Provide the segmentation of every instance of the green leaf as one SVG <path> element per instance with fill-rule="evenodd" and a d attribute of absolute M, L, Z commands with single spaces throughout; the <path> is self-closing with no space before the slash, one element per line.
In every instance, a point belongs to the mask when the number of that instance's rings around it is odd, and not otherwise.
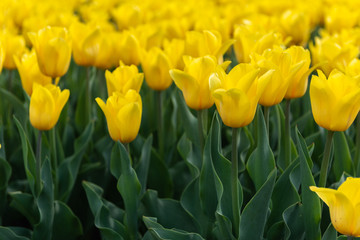
<path fill-rule="evenodd" d="M 320 224 L 321 216 L 321 208 L 320 201 L 317 195 L 308 189 L 311 186 L 315 186 L 315 182 L 310 168 L 308 163 L 312 162 L 309 154 L 307 148 L 305 141 L 296 127 L 297 145 L 300 159 L 301 177 L 301 183 L 302 197 L 304 220 L 306 238 L 315 240 L 321 238 Z"/>
<path fill-rule="evenodd" d="M 9 228 L 7 227 L 0 226 L 0 239 L 9 240 L 29 240 L 29 238 L 17 235 L 16 233 Z"/>
<path fill-rule="evenodd" d="M 154 238 L 154 239 L 161 240 L 168 240 L 172 239 L 181 240 L 204 240 L 199 234 L 186 232 L 173 229 L 166 229 L 156 222 L 156 218 L 152 218 L 144 216 L 143 220 L 145 224 Z"/>
<path fill-rule="evenodd" d="M 255 127 L 257 130 L 257 136 L 256 138 L 257 142 L 257 146 L 250 156 L 248 161 L 246 167 L 251 178 L 255 185 L 256 190 L 259 190 L 266 180 L 269 175 L 275 168 L 275 160 L 271 149 L 269 144 L 269 140 L 264 119 L 263 114 L 259 107 L 256 114 L 256 118 Z"/>
<path fill-rule="evenodd" d="M 28 112 L 26 107 L 25 106 L 14 94 L 7 90 L 3 88 L 0 88 L 0 95 L 3 102 L 4 99 L 8 101 L 14 109 L 15 110 L 15 114 L 19 119 L 23 119 L 22 122 L 24 124 L 26 119 L 28 119 Z"/>
<path fill-rule="evenodd" d="M 194 178 L 195 178 L 199 175 L 201 167 L 202 162 L 201 161 L 200 153 L 199 152 L 194 152 L 194 149 L 191 142 L 186 136 L 186 134 L 183 134 L 178 143 L 177 148 L 182 158 L 186 163 L 193 177 Z M 200 154 L 197 154 L 195 153 L 199 153 Z"/>
<path fill-rule="evenodd" d="M 284 211 L 283 216 L 284 221 L 286 225 L 286 231 L 287 229 L 286 238 L 284 239 L 293 240 L 301 240 L 305 239 L 305 231 L 304 222 L 303 207 L 300 203 L 296 203 L 291 206 Z"/>
<path fill-rule="evenodd" d="M 344 171 L 345 172 L 346 172 L 353 176 L 354 171 L 353 170 L 353 163 L 350 152 L 344 132 L 335 132 L 334 135 L 333 143 L 334 149 L 334 158 L 332 170 L 335 175 L 335 181 L 339 181 Z"/>
<path fill-rule="evenodd" d="M 79 170 L 81 162 L 85 153 L 85 151 L 89 143 L 92 138 L 92 136 L 94 129 L 94 123 L 89 123 L 88 125 L 80 137 L 75 141 L 74 145 L 75 153 L 71 156 L 66 158 L 59 166 L 57 170 L 58 195 L 58 199 L 62 201 L 66 202 L 70 196 L 76 180 Z"/>
<path fill-rule="evenodd" d="M 6 192 L 8 184 L 12 171 L 12 169 L 10 165 L 6 160 L 1 157 L 0 158 L 0 219 L 1 217 L 6 204 Z"/>
<path fill-rule="evenodd" d="M 81 223 L 79 219 L 66 204 L 60 201 L 55 201 L 55 207 L 54 205 L 55 213 L 53 227 L 52 239 L 55 240 L 60 240 L 65 239 L 69 240 L 76 239 L 80 236 L 81 236 L 83 232 Z"/>
<path fill-rule="evenodd" d="M 274 240 L 283 239 L 287 239 L 285 238 L 285 234 L 286 234 L 284 229 L 285 227 L 285 223 L 283 221 L 279 221 L 271 226 L 271 227 L 267 232 L 266 238 L 269 240 Z"/>
<path fill-rule="evenodd" d="M 232 223 L 229 218 L 228 218 L 217 211 L 215 215 L 216 215 L 216 224 L 218 225 L 220 232 L 221 235 L 219 236 L 224 239 L 235 240 L 235 238 L 232 233 Z"/>
<path fill-rule="evenodd" d="M 10 204 L 10 206 L 14 208 L 18 211 L 24 216 L 25 216 L 31 225 L 34 225 L 39 222 L 39 211 L 36 205 L 35 199 L 34 199 L 33 195 L 27 193 L 15 192 L 10 192 L 9 195 L 11 196 L 12 200 Z"/>
<path fill-rule="evenodd" d="M 198 224 L 194 221 L 192 217 L 186 212 L 179 202 L 173 199 L 159 199 L 156 191 L 151 190 L 147 190 L 142 200 L 145 208 L 145 213 L 144 215 L 156 217 L 160 224 L 167 228 L 175 228 L 190 232 L 199 232 L 199 229 L 197 229 Z"/>
<path fill-rule="evenodd" d="M 200 147 L 200 140 L 198 132 L 197 123 L 198 123 L 197 119 L 190 111 L 184 100 L 182 95 L 181 95 L 180 91 L 177 91 L 176 96 L 179 107 L 181 118 L 184 122 L 183 124 L 185 129 L 185 132 L 187 136 L 191 141 L 194 144 L 199 147 Z"/>
<path fill-rule="evenodd" d="M 146 140 L 144 144 L 143 145 L 140 158 L 139 160 L 139 164 L 136 169 L 136 171 L 141 187 L 141 194 L 144 194 L 146 189 L 147 184 L 148 174 L 150 163 L 151 152 L 153 139 L 152 135 L 150 135 Z"/>
<path fill-rule="evenodd" d="M 274 188 L 276 176 L 276 170 L 274 169 L 270 174 L 267 180 L 245 207 L 241 215 L 239 235 L 239 239 L 262 239 L 268 214 L 268 210 L 272 193 Z"/>
<path fill-rule="evenodd" d="M 120 160 L 121 162 L 121 175 L 118 180 L 117 187 L 122 197 L 124 202 L 126 215 L 125 224 L 130 232 L 132 240 L 135 237 L 138 230 L 138 217 L 137 213 L 140 200 L 140 196 L 141 186 L 136 174 L 135 170 L 131 167 L 131 161 L 127 152 L 124 146 L 120 142 L 116 142 L 116 146 L 118 147 L 121 154 Z"/>
<path fill-rule="evenodd" d="M 330 223 L 324 234 L 322 238 L 322 240 L 336 240 L 337 238 L 337 232 L 334 228 L 332 224 Z"/>
<path fill-rule="evenodd" d="M 36 200 L 40 215 L 40 219 L 38 223 L 34 226 L 33 239 L 52 240 L 52 232 L 54 217 L 54 201 L 53 186 L 53 182 L 50 162 L 48 158 L 46 158 L 42 167 L 41 172 L 41 178 L 43 183 L 43 187 L 38 198 Z"/>
<path fill-rule="evenodd" d="M 36 164 L 35 156 L 30 143 L 23 128 L 20 123 L 14 115 L 14 117 L 15 123 L 18 129 L 20 136 L 21 140 L 21 144 L 23 152 L 23 158 L 25 170 L 30 189 L 34 196 L 35 196 L 35 181 L 36 177 L 35 170 L 35 162 Z"/>
<path fill-rule="evenodd" d="M 285 209 L 294 204 L 300 201 L 300 198 L 297 190 L 290 180 L 290 175 L 295 168 L 299 166 L 299 159 L 295 159 L 289 166 L 280 176 L 275 185 L 273 193 L 271 198 L 272 202 L 272 208 L 271 213 L 268 220 L 268 224 L 274 224 L 282 220 L 282 215 Z"/>
<path fill-rule="evenodd" d="M 98 186 L 94 184 L 89 182 L 83 181 L 82 185 L 84 187 L 91 211 L 95 219 L 94 222 L 95 226 L 99 229 L 104 240 L 120 240 L 129 239 L 129 236 L 123 224 L 111 216 L 110 210 L 105 204 L 102 198 L 103 189 Z"/>

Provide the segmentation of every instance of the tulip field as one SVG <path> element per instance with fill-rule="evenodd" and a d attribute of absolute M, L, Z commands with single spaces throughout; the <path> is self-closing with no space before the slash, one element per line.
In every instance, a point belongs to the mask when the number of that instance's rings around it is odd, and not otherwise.
<path fill-rule="evenodd" d="M 360 0 L 168 0 L 0 0 L 0 240 L 275 240 L 348 240 L 360 237 Z"/>

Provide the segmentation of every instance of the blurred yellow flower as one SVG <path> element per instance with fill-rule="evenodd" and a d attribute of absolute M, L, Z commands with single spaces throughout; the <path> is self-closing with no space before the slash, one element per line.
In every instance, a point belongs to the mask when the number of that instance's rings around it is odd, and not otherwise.
<path fill-rule="evenodd" d="M 21 81 L 23 88 L 29 96 L 31 96 L 33 91 L 33 83 L 37 83 L 44 86 L 45 85 L 50 84 L 52 80 L 51 77 L 45 76 L 47 75 L 42 74 L 39 68 L 36 56 L 36 53 L 34 49 L 29 53 L 24 53 L 20 60 L 17 56 L 14 56 L 14 60 L 15 62 L 20 75 Z"/>
<path fill-rule="evenodd" d="M 310 17 L 304 12 L 302 12 L 294 10 L 286 10 L 282 15 L 280 19 L 280 22 L 284 36 L 288 36 L 292 38 L 290 43 L 298 45 L 304 46 L 308 40 L 310 36 Z"/>
<path fill-rule="evenodd" d="M 177 69 L 183 69 L 184 67 L 183 57 L 184 53 L 185 44 L 184 40 L 180 39 L 174 39 L 170 41 L 166 39 L 164 41 L 164 51 L 167 55 L 169 58 L 171 62 L 173 67 Z"/>
<path fill-rule="evenodd" d="M 164 53 L 164 51 L 157 47 L 152 47 L 148 52 L 144 51 L 142 58 L 142 63 L 141 61 L 143 71 L 145 76 L 145 80 L 149 87 L 155 90 L 164 90 L 168 88 L 172 84 L 172 80 L 170 76 L 169 71 L 172 67 L 169 57 Z"/>
<path fill-rule="evenodd" d="M 141 49 L 140 44 L 137 38 L 132 32 L 128 31 L 123 31 L 116 40 L 116 45 L 120 60 L 124 62 L 127 65 L 132 65 L 130 64 L 139 65 L 140 63 Z"/>
<path fill-rule="evenodd" d="M 39 67 L 42 73 L 53 78 L 61 77 L 66 73 L 69 67 L 71 56 L 71 40 L 67 30 L 65 28 L 57 27 L 47 27 L 40 30 L 36 33 L 30 33 L 28 34 L 31 41 L 36 52 Z"/>
<path fill-rule="evenodd" d="M 142 102 L 140 96 L 135 90 L 131 89 L 124 94 L 119 92 L 114 92 L 107 100 L 105 104 L 102 99 L 96 97 L 96 101 L 104 113 L 107 120 L 107 123 L 110 136 L 114 141 L 119 141 L 123 143 L 128 143 L 134 140 L 138 133 L 140 127 L 142 112 Z"/>
<path fill-rule="evenodd" d="M 214 100 L 211 94 L 209 87 L 209 78 L 212 73 L 214 73 L 217 65 L 217 59 L 212 56 L 206 56 L 198 58 L 193 58 L 189 56 L 184 56 L 185 67 L 184 71 L 179 70 L 175 69 L 170 70 L 170 74 L 172 78 L 177 86 L 182 92 L 184 96 L 186 102 L 189 107 L 196 110 L 207 109 L 211 107 L 214 103 Z M 225 62 L 224 67 L 225 69 L 229 64 L 230 62 Z"/>
<path fill-rule="evenodd" d="M 143 19 L 143 14 L 140 6 L 132 3 L 125 3 L 120 5 L 116 8 L 112 10 L 111 9 L 111 14 L 113 17 L 116 23 L 119 30 L 128 29 L 131 27 L 134 27 L 142 23 Z"/>
<path fill-rule="evenodd" d="M 227 126 L 234 128 L 242 127 L 250 124 L 254 117 L 259 99 L 271 78 L 273 70 L 268 71 L 259 78 L 258 76 L 260 69 L 251 64 L 241 63 L 233 68 L 227 75 L 222 67 L 217 67 L 217 72 L 210 76 L 209 81 L 210 89 L 214 98 L 217 110 L 222 118 L 223 123 Z"/>
<path fill-rule="evenodd" d="M 357 11 L 341 4 L 342 5 L 334 5 L 330 7 L 327 7 L 325 11 L 324 10 L 325 28 L 331 33 L 338 32 L 343 29 L 349 29 L 353 27 L 358 23 L 359 17 L 359 12 Z"/>
<path fill-rule="evenodd" d="M 37 83 L 34 83 L 33 88 L 33 92 L 31 96 L 30 103 L 29 116 L 32 126 L 40 130 L 49 130 L 53 128 L 56 124 L 62 110 L 64 106 L 68 100 L 70 93 L 67 89 L 61 91 L 59 87 L 55 85 L 50 84 L 43 86 Z"/>
<path fill-rule="evenodd" d="M 360 187 L 360 178 L 356 178 L 348 177 L 345 182 L 342 183 L 337 190 L 332 189 L 328 188 L 319 188 L 314 186 L 310 186 L 310 190 L 314 192 L 327 204 L 329 208 L 331 221 L 333 226 L 340 233 L 349 236 L 360 237 L 360 216 L 358 213 L 358 209 L 360 205 L 360 199 L 359 195 Z"/>
<path fill-rule="evenodd" d="M 260 104 L 264 106 L 272 106 L 280 103 L 283 99 L 288 89 L 291 80 L 299 71 L 306 62 L 305 60 L 300 60 L 298 61 L 292 60 L 292 53 L 284 50 L 278 46 L 274 48 L 265 50 L 263 54 L 261 55 L 255 53 L 251 55 L 251 59 L 253 64 L 260 68 L 260 76 L 265 73 L 269 70 L 274 70 L 271 80 L 266 87 L 266 91 L 263 92 L 259 101 Z"/>
<path fill-rule="evenodd" d="M 120 66 L 116 68 L 113 72 L 106 70 L 105 74 L 108 93 L 108 96 L 112 96 L 114 91 L 115 92 L 119 92 L 124 94 L 130 89 L 132 89 L 139 93 L 142 84 L 143 82 L 144 74 L 138 72 L 138 68 L 134 65 L 129 66 L 125 65 L 121 62 L 120 61 Z"/>
<path fill-rule="evenodd" d="M 3 64 L 3 67 L 7 69 L 16 69 L 16 66 L 14 60 L 14 56 L 16 56 L 20 58 L 22 55 L 26 50 L 26 43 L 24 38 L 20 35 L 15 35 L 9 32 L 5 31 L 1 34 L 1 42 L 2 40 L 5 56 Z"/>
<path fill-rule="evenodd" d="M 80 22 L 74 22 L 70 27 L 70 31 L 72 38 L 73 55 L 75 63 L 81 66 L 94 66 L 98 55 L 100 50 L 100 44 L 99 40 L 100 36 L 100 29 Z"/>
<path fill-rule="evenodd" d="M 307 89 L 308 83 L 308 75 L 311 73 L 309 69 L 311 60 L 310 59 L 310 51 L 300 46 L 292 46 L 284 51 L 291 55 L 291 65 L 294 66 L 299 63 L 301 63 L 299 69 L 291 76 L 289 84 L 285 96 L 286 99 L 290 99 L 302 97 L 305 93 Z"/>
<path fill-rule="evenodd" d="M 348 129 L 359 112 L 360 108 L 360 88 L 356 79 L 344 74 L 335 68 L 329 75 L 328 80 L 322 71 L 318 70 L 318 76 L 313 75 L 311 80 L 310 89 L 310 95 L 312 111 L 315 120 L 318 125 L 332 131 L 344 131 Z"/>

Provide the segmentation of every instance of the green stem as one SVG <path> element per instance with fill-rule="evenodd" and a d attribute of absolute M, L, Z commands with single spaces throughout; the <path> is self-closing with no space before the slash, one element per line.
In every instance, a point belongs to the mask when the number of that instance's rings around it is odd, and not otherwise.
<path fill-rule="evenodd" d="M 37 143 L 36 158 L 36 183 L 35 181 L 36 187 L 36 194 L 39 195 L 41 190 L 41 153 L 42 135 L 42 131 L 39 130 L 38 135 Z"/>
<path fill-rule="evenodd" d="M 268 137 L 270 138 L 269 133 L 269 121 L 270 107 L 264 106 L 264 116 L 266 127 Z"/>
<path fill-rule="evenodd" d="M 329 130 L 327 136 L 322 162 L 321 166 L 319 182 L 318 186 L 320 187 L 324 187 L 326 186 L 327 174 L 329 166 L 331 150 L 332 143 L 332 139 L 334 134 L 334 132 Z"/>
<path fill-rule="evenodd" d="M 86 99 L 85 103 L 86 111 L 86 123 L 88 123 L 90 121 L 91 117 L 91 97 L 90 80 L 90 67 L 86 67 L 86 90 L 85 88 L 86 93 L 85 97 Z"/>
<path fill-rule="evenodd" d="M 351 236 L 347 236 L 347 240 L 353 240 L 353 237 Z"/>
<path fill-rule="evenodd" d="M 290 99 L 286 99 L 285 119 L 285 158 L 285 168 L 290 165 L 291 159 L 291 145 L 290 126 Z"/>
<path fill-rule="evenodd" d="M 360 176 L 360 168 L 359 164 L 360 160 L 360 112 L 357 117 L 356 124 L 356 141 L 355 156 L 354 160 L 355 170 L 355 176 Z"/>
<path fill-rule="evenodd" d="M 198 128 L 200 144 L 201 151 L 203 152 L 204 146 L 204 139 L 203 122 L 203 110 L 199 110 L 197 111 L 198 123 Z"/>
<path fill-rule="evenodd" d="M 125 143 L 123 144 L 130 158 L 130 150 L 129 143 Z"/>
<path fill-rule="evenodd" d="M 162 116 L 163 116 L 162 110 L 163 112 L 162 105 L 162 91 L 156 91 L 156 95 L 157 113 L 157 123 L 158 145 L 160 158 L 164 161 L 164 151 L 163 126 L 163 120 Z"/>
<path fill-rule="evenodd" d="M 233 225 L 235 233 L 235 237 L 238 238 L 239 234 L 240 209 L 239 205 L 238 192 L 238 154 L 237 147 L 238 129 L 233 127 L 232 132 L 232 167 L 231 176 L 232 182 L 231 180 L 232 196 L 232 200 L 233 220 Z"/>
<path fill-rule="evenodd" d="M 54 186 L 55 190 L 55 195 L 57 192 L 57 183 L 56 179 L 57 179 L 56 175 L 58 163 L 57 157 L 57 153 L 56 136 L 56 126 L 54 126 L 50 131 L 50 140 L 52 151 L 51 150 L 52 156 L 51 161 L 52 167 L 53 179 L 55 179 L 54 184 L 55 182 Z"/>

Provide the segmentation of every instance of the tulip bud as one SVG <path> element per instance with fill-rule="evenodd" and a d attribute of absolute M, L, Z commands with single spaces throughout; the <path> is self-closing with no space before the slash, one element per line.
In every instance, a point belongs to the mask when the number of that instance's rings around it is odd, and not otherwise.
<path fill-rule="evenodd" d="M 119 92 L 124 94 L 130 89 L 132 89 L 139 93 L 142 84 L 143 82 L 144 74 L 138 72 L 138 68 L 135 65 L 127 66 L 120 62 L 120 66 L 117 68 L 112 72 L 106 70 L 105 74 L 107 86 L 108 94 L 108 96 L 112 96 L 114 91 L 115 92 Z"/>
<path fill-rule="evenodd" d="M 124 62 L 125 64 L 129 65 L 133 64 L 137 66 L 140 62 L 140 44 L 136 36 L 130 32 L 128 31 L 124 31 L 119 35 L 119 39 L 117 40 L 117 44 L 120 60 Z"/>
<path fill-rule="evenodd" d="M 164 52 L 164 51 L 157 47 L 152 47 L 148 52 L 144 52 L 142 60 L 142 68 L 145 75 L 145 79 L 149 87 L 155 90 L 164 90 L 168 88 L 172 84 L 172 80 L 170 76 L 169 71 L 172 66 L 168 56 Z"/>
<path fill-rule="evenodd" d="M 71 56 L 71 40 L 69 36 L 68 32 L 65 28 L 55 27 L 47 27 L 40 30 L 36 33 L 29 33 L 28 35 L 35 49 L 40 70 L 45 75 L 54 78 L 60 77 L 64 75 L 67 71 L 69 67 Z"/>
<path fill-rule="evenodd" d="M 119 92 L 114 92 L 107 100 L 105 104 L 102 99 L 96 97 L 96 101 L 104 113 L 107 120 L 107 123 L 110 136 L 114 141 L 119 141 L 123 143 L 128 143 L 134 140 L 138 133 L 140 127 L 142 112 L 142 103 L 140 95 L 134 90 L 130 89 L 129 91 L 124 94 Z"/>
<path fill-rule="evenodd" d="M 315 120 L 318 125 L 332 131 L 344 131 L 348 129 L 359 112 L 360 108 L 360 88 L 356 79 L 346 75 L 336 69 L 329 74 L 328 80 L 321 70 L 318 70 L 318 76 L 313 75 L 311 80 L 310 91 L 310 96 L 312 111 Z"/>
<path fill-rule="evenodd" d="M 30 103 L 30 108 L 29 113 L 30 117 L 30 121 L 33 127 L 37 128 L 39 130 L 49 130 L 53 128 L 56 124 L 62 110 L 64 106 L 68 100 L 70 93 L 67 89 L 61 91 L 59 87 L 55 85 L 49 84 L 45 86 L 39 85 L 41 84 L 34 83 L 33 88 L 33 92 L 31 96 Z"/>
<path fill-rule="evenodd" d="M 14 60 L 21 78 L 21 81 L 23 88 L 29 96 L 31 96 L 33 91 L 33 83 L 37 83 L 44 86 L 51 83 L 52 79 L 41 72 L 39 68 L 36 56 L 36 53 L 34 49 L 29 53 L 24 53 L 20 60 L 19 61 L 18 57 L 14 56 Z"/>

